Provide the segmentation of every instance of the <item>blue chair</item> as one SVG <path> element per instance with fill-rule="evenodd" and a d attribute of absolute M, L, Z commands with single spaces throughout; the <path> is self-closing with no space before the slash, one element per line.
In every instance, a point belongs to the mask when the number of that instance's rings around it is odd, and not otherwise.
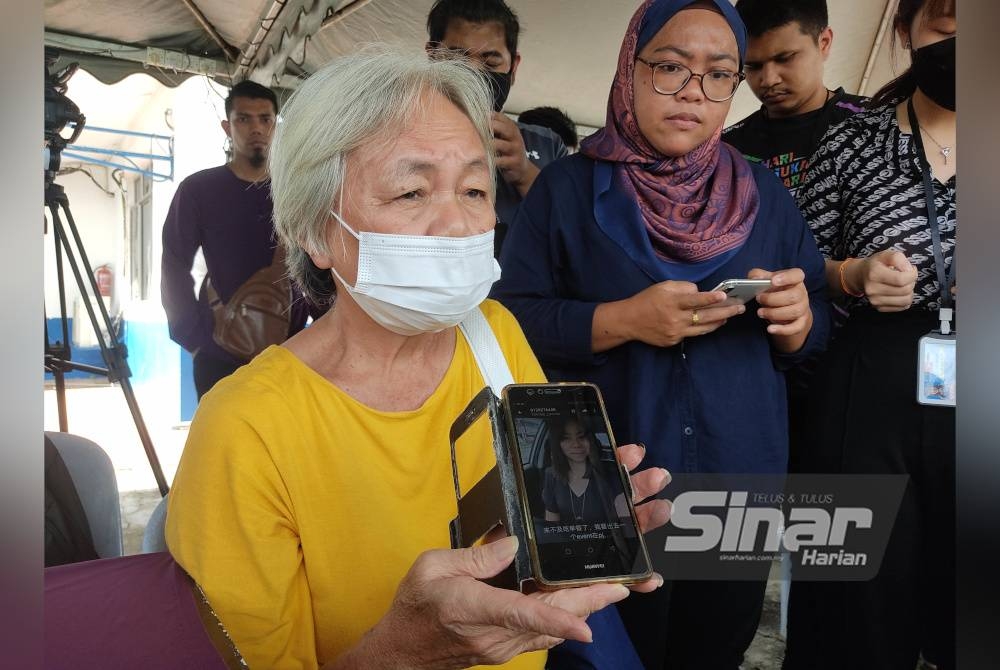
<path fill-rule="evenodd" d="M 168 497 L 164 496 L 154 509 L 148 521 L 144 531 L 141 553 L 154 553 L 167 551 L 167 547 L 165 539 L 165 523 Z"/>
<path fill-rule="evenodd" d="M 113 558 L 123 556 L 123 537 L 119 493 L 114 467 L 106 452 L 91 440 L 72 434 L 46 431 L 45 435 L 56 448 L 72 479 L 88 522 L 95 549 L 100 558 Z"/>

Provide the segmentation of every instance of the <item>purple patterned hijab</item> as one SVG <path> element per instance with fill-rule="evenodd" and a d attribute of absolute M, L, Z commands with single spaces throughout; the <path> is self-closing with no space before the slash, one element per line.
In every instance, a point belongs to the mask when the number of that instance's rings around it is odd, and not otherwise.
<path fill-rule="evenodd" d="M 705 142 L 684 156 L 674 158 L 663 156 L 648 142 L 639 129 L 634 106 L 634 73 L 637 54 L 675 14 L 698 0 L 647 0 L 635 13 L 626 32 L 609 98 L 606 126 L 581 144 L 581 152 L 596 160 L 614 163 L 614 184 L 638 202 L 639 211 L 655 252 L 662 260 L 684 263 L 699 263 L 739 249 L 749 236 L 759 208 L 759 194 L 750 166 L 738 151 L 721 141 L 721 127 Z M 734 30 L 739 45 L 741 63 L 745 52 L 746 32 L 741 20 L 727 0 L 712 0 Z"/>

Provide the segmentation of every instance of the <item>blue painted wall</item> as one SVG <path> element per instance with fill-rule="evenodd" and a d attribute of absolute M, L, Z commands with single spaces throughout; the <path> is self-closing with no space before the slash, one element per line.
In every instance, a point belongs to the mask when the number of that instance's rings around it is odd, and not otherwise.
<path fill-rule="evenodd" d="M 125 342 L 128 348 L 128 360 L 132 375 L 133 384 L 145 383 L 166 380 L 177 374 L 178 366 L 174 358 L 179 347 L 169 337 L 166 324 L 154 322 L 126 321 Z"/>
<path fill-rule="evenodd" d="M 190 421 L 194 415 L 198 402 L 197 394 L 193 379 L 193 357 L 188 351 L 178 346 L 180 354 L 180 363 L 181 377 L 180 382 L 181 404 L 181 421 Z"/>
<path fill-rule="evenodd" d="M 99 347 L 77 347 L 73 346 L 71 350 L 71 357 L 72 361 L 93 366 L 106 367 Z M 61 320 L 57 318 L 47 318 L 49 341 L 54 344 L 62 339 Z M 99 379 L 100 376 L 81 371 L 73 371 L 66 374 L 66 379 Z M 73 326 L 73 318 L 67 317 L 67 330 L 72 340 Z M 54 377 L 46 371 L 45 376 L 46 381 L 51 381 Z"/>
<path fill-rule="evenodd" d="M 148 384 L 160 384 L 177 388 L 180 395 L 180 412 L 179 421 L 188 421 L 193 417 L 197 404 L 197 397 L 193 380 L 192 356 L 170 339 L 166 323 L 160 322 L 126 320 L 123 324 L 121 342 L 127 347 L 127 361 L 132 375 L 130 380 L 133 386 Z M 99 347 L 72 347 L 71 357 L 74 362 L 103 367 L 105 363 Z M 47 319 L 50 340 L 54 342 L 62 338 L 59 318 Z M 66 375 L 66 379 L 102 379 L 102 376 L 74 370 Z M 72 319 L 68 318 L 68 330 L 72 338 Z M 46 381 L 52 381 L 52 374 L 45 373 Z"/>

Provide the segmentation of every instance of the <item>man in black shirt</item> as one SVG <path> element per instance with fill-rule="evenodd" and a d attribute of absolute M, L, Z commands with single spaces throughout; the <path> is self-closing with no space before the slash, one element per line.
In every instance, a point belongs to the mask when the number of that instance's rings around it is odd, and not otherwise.
<path fill-rule="evenodd" d="M 568 154 L 567 148 L 555 133 L 547 128 L 515 122 L 502 111 L 521 59 L 517 46 L 520 26 L 516 15 L 503 0 L 437 0 L 429 13 L 427 23 L 429 40 L 425 48 L 431 53 L 442 49 L 468 56 L 482 65 L 494 92 L 494 112 L 492 121 L 497 155 L 496 162 L 498 172 L 496 202 L 497 223 L 495 239 L 497 257 L 508 227 L 514 219 L 521 201 L 531 187 L 541 168 L 557 158 Z"/>
<path fill-rule="evenodd" d="M 867 98 L 845 94 L 843 87 L 831 92 L 824 83 L 824 65 L 832 46 L 833 32 L 829 25 L 826 0 L 738 0 L 736 8 L 747 27 L 749 38 L 744 70 L 750 87 L 762 104 L 759 110 L 724 131 L 723 140 L 740 150 L 747 159 L 771 167 L 794 198 L 804 183 L 807 168 L 828 129 L 862 110 Z M 816 364 L 815 357 L 786 371 L 789 425 L 789 471 L 799 471 L 800 454 L 808 447 L 808 428 L 805 407 L 807 390 Z M 834 330 L 840 327 L 847 316 L 841 306 L 833 303 Z"/>
<path fill-rule="evenodd" d="M 759 110 L 724 131 L 723 139 L 738 149 L 750 160 L 771 168 L 794 196 L 802 183 L 812 155 L 827 129 L 862 109 L 865 98 L 847 94 L 840 88 L 831 92 L 823 82 L 824 66 L 832 45 L 833 33 L 829 24 L 826 0 L 738 0 L 736 7 L 747 27 L 750 36 L 744 70 L 750 87 L 762 104 Z"/>

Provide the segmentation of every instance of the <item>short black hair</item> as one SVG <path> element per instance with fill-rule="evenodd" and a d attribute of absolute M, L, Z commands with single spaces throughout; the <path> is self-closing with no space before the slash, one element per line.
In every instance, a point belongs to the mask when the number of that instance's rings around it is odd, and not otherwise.
<path fill-rule="evenodd" d="M 519 122 L 526 124 L 540 126 L 550 129 L 558 135 L 567 147 L 576 148 L 579 142 L 575 123 L 566 113 L 556 107 L 544 106 L 527 110 L 521 113 L 518 118 Z"/>
<path fill-rule="evenodd" d="M 225 100 L 225 111 L 227 120 L 232 111 L 234 99 L 240 97 L 250 99 L 266 99 L 271 101 L 276 115 L 279 109 L 278 100 L 276 94 L 269 88 L 250 80 L 244 80 L 232 86 Z"/>
<path fill-rule="evenodd" d="M 459 19 L 478 24 L 494 22 L 501 24 L 505 34 L 505 42 L 512 59 L 517 53 L 517 49 L 520 27 L 517 15 L 503 0 L 437 0 L 428 14 L 427 25 L 429 41 L 437 45 L 442 42 L 451 20 Z"/>
<path fill-rule="evenodd" d="M 781 27 L 792 22 L 797 22 L 803 32 L 817 39 L 822 31 L 829 27 L 827 0 L 738 0 L 735 6 L 743 21 L 751 37 L 758 37 L 770 30 Z"/>

